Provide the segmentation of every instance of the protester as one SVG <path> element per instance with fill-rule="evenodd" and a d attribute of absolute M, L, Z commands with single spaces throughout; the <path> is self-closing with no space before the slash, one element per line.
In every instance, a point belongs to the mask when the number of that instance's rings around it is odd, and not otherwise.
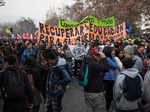
<path fill-rule="evenodd" d="M 3 72 L 5 68 L 4 67 L 4 54 L 2 49 L 4 48 L 0 48 L 0 72 Z"/>
<path fill-rule="evenodd" d="M 39 64 L 37 64 L 35 59 L 34 56 L 29 56 L 26 60 L 25 62 L 24 69 L 26 71 L 30 84 L 32 88 L 33 94 L 33 99 L 34 97 L 33 102 L 34 106 L 33 107 L 32 112 L 39 112 L 40 110 L 40 104 L 42 103 L 42 99 L 40 93 L 42 90 L 42 84 L 40 70 L 38 66 L 37 65 Z"/>
<path fill-rule="evenodd" d="M 88 83 L 84 88 L 85 95 L 85 99 L 87 106 L 87 112 L 100 112 L 98 111 L 106 112 L 106 110 L 105 103 L 106 105 L 104 94 L 104 90 L 103 77 L 105 76 L 100 75 L 101 72 L 106 73 L 104 72 L 108 72 L 109 69 L 107 61 L 105 56 L 102 52 L 100 53 L 99 54 L 98 49 L 94 48 L 90 51 L 91 58 L 90 56 L 88 59 L 88 63 L 87 61 L 88 67 Z"/>
<path fill-rule="evenodd" d="M 125 112 L 123 111 L 130 112 L 139 112 L 138 105 L 138 101 L 142 98 L 143 90 L 143 82 L 142 78 L 139 73 L 138 70 L 139 69 L 133 68 L 135 61 L 133 59 L 129 58 L 124 58 L 123 61 L 124 70 L 121 73 L 117 78 L 117 79 L 114 86 L 114 101 L 116 105 L 116 111 L 119 112 Z"/>
<path fill-rule="evenodd" d="M 114 83 L 116 79 L 116 74 L 115 70 L 118 69 L 118 64 L 117 66 L 116 60 L 114 56 L 115 52 L 115 49 L 113 47 L 107 46 L 106 46 L 103 51 L 106 56 L 106 58 L 110 68 L 109 67 L 109 72 L 106 72 L 104 77 L 105 89 L 105 93 L 106 91 L 105 95 L 106 103 L 107 111 L 109 111 L 111 103 L 113 99 L 113 89 Z"/>
<path fill-rule="evenodd" d="M 117 49 L 116 52 L 116 56 L 121 60 L 123 60 L 124 56 L 124 54 L 123 49 Z"/>
<path fill-rule="evenodd" d="M 144 80 L 144 92 L 143 99 L 139 102 L 140 112 L 149 112 L 150 110 L 150 93 L 149 95 L 150 91 L 150 73 L 149 69 L 150 65 L 150 54 L 147 55 L 147 60 L 146 58 L 148 66 L 148 70 L 145 75 Z"/>
<path fill-rule="evenodd" d="M 9 56 L 5 59 L 5 63 L 7 67 L 3 73 L 1 74 L 0 79 L 0 84 L 2 95 L 4 102 L 3 112 L 26 112 L 29 107 L 31 109 L 33 106 L 33 94 L 32 89 L 30 85 L 26 74 L 20 69 L 16 67 L 16 58 L 13 56 Z"/>
<path fill-rule="evenodd" d="M 144 100 L 149 103 L 150 103 L 150 73 L 149 68 L 144 78 Z M 147 57 L 148 69 L 150 66 L 150 54 L 149 53 Z"/>
<path fill-rule="evenodd" d="M 77 45 L 76 45 L 72 51 L 73 51 L 73 55 L 75 59 L 74 73 L 75 77 L 78 78 L 80 71 L 80 65 L 81 67 L 82 60 L 85 54 L 85 49 L 83 45 L 81 45 L 80 39 L 77 39 L 76 42 Z"/>
<path fill-rule="evenodd" d="M 145 45 L 141 44 L 139 44 L 135 53 L 135 55 L 139 56 L 142 60 L 144 63 L 144 58 L 146 57 L 144 51 L 145 53 Z"/>
<path fill-rule="evenodd" d="M 47 112 L 61 112 L 62 110 L 62 100 L 65 90 L 66 86 L 71 80 L 71 79 L 65 67 L 66 63 L 66 62 L 62 57 L 61 59 L 58 55 L 57 57 L 56 54 L 53 50 L 49 49 L 47 49 L 43 52 L 43 56 L 49 65 L 51 65 L 50 67 L 51 70 L 48 76 L 47 83 L 47 91 L 48 97 Z"/>
<path fill-rule="evenodd" d="M 126 58 L 130 58 L 134 60 L 135 60 L 135 62 L 134 67 L 138 69 L 140 74 L 142 74 L 142 72 L 144 68 L 142 60 L 140 57 L 134 54 L 134 50 L 132 46 L 130 45 L 129 45 L 125 47 L 124 50 L 124 55 Z"/>
<path fill-rule="evenodd" d="M 29 43 L 26 43 L 27 48 L 25 49 L 21 57 L 21 64 L 24 64 L 28 56 L 29 57 L 32 53 L 33 49 L 32 48 L 32 42 L 26 41 Z"/>
<path fill-rule="evenodd" d="M 64 49 L 64 54 L 67 64 L 67 68 L 70 75 L 74 75 L 72 73 L 72 55 L 70 50 L 68 46 L 65 46 Z"/>

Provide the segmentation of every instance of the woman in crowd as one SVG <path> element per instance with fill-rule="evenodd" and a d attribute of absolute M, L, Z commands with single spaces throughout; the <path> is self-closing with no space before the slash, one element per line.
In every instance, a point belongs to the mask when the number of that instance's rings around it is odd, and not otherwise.
<path fill-rule="evenodd" d="M 115 52 L 115 49 L 113 47 L 107 46 L 106 46 L 103 51 L 106 56 L 107 61 L 110 67 L 109 72 L 106 72 L 104 77 L 105 89 L 105 93 L 106 91 L 105 95 L 106 103 L 107 111 L 109 111 L 111 103 L 113 99 L 113 89 L 114 83 L 116 79 L 116 74 L 115 70 L 118 69 L 118 65 L 117 64 L 114 56 Z"/>

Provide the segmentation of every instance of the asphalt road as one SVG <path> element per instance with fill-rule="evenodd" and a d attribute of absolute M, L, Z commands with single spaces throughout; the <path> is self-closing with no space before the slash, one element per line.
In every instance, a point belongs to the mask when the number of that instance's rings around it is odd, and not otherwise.
<path fill-rule="evenodd" d="M 63 101 L 64 108 L 64 112 L 87 112 L 86 109 L 85 101 L 84 99 L 83 88 L 79 86 L 76 80 L 73 80 L 71 84 L 70 83 L 70 88 L 68 88 Z"/>
<path fill-rule="evenodd" d="M 74 80 L 76 79 L 72 80 L 72 84 L 71 82 L 68 89 L 67 87 L 67 90 L 65 94 L 63 100 L 63 104 L 62 102 L 63 106 L 63 112 L 87 112 L 86 109 L 86 107 L 84 99 L 83 88 L 79 86 L 76 80 Z M 41 111 L 39 112 L 46 112 L 46 105 L 41 105 Z"/>

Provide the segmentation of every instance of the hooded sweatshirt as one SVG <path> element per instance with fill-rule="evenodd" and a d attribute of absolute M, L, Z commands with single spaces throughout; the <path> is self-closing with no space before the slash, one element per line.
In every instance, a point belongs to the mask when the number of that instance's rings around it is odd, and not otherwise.
<path fill-rule="evenodd" d="M 138 107 L 137 103 L 139 99 L 135 100 L 137 101 L 132 101 L 132 102 L 127 100 L 124 95 L 123 92 L 123 88 L 122 90 L 123 86 L 123 82 L 125 78 L 125 77 L 124 73 L 125 74 L 131 78 L 136 78 L 134 77 L 139 76 L 141 78 L 142 88 L 142 92 L 143 90 L 143 82 L 142 78 L 139 73 L 137 69 L 135 68 L 131 68 L 123 70 L 119 76 L 118 76 L 114 86 L 114 92 L 113 90 L 114 94 L 113 93 L 114 97 L 114 100 L 116 104 L 117 108 L 117 109 L 122 110 L 133 110 L 138 109 Z"/>
<path fill-rule="evenodd" d="M 62 58 L 58 57 L 56 61 L 56 65 L 52 65 L 52 69 L 50 74 L 48 75 L 47 86 L 48 93 L 52 95 L 59 95 L 64 94 L 66 85 L 71 81 L 71 80 L 70 76 L 66 70 L 65 66 L 66 64 L 66 60 Z M 62 90 L 60 91 L 56 88 L 55 87 L 56 85 L 60 85 L 62 86 Z"/>
<path fill-rule="evenodd" d="M 148 102 L 149 104 L 150 102 L 150 70 L 148 71 L 147 72 L 144 78 L 144 100 Z"/>
<path fill-rule="evenodd" d="M 133 60 L 135 60 L 134 68 L 137 68 L 139 71 L 139 73 L 142 73 L 144 69 L 144 66 L 142 60 L 139 56 L 135 55 L 133 58 Z"/>

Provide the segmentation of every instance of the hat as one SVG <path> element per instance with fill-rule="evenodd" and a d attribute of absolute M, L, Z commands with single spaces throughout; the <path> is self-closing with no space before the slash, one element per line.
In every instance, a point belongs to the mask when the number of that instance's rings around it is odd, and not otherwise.
<path fill-rule="evenodd" d="M 124 52 L 130 54 L 134 54 L 134 50 L 132 46 L 131 45 L 127 45 L 124 49 Z"/>
<path fill-rule="evenodd" d="M 95 55 L 99 54 L 99 52 L 97 48 L 92 48 L 94 49 L 91 49 L 90 53 L 91 55 Z"/>

